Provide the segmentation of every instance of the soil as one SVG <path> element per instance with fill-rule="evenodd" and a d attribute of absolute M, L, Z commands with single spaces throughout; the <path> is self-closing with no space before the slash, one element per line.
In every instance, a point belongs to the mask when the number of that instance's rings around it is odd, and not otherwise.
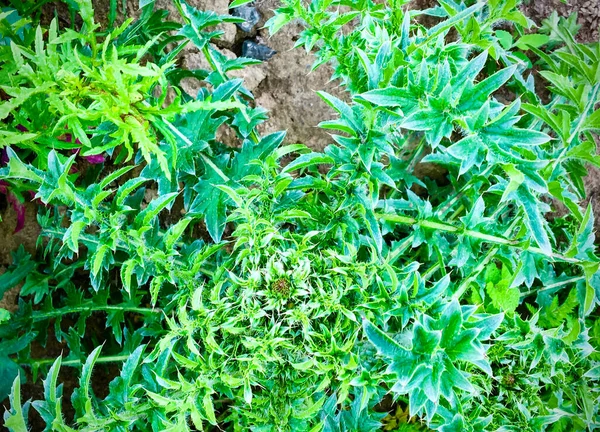
<path fill-rule="evenodd" d="M 40 230 L 36 217 L 37 210 L 35 205 L 31 203 L 27 203 L 25 213 L 25 224 L 23 229 L 16 233 L 15 232 L 17 221 L 16 213 L 11 204 L 1 206 L 0 217 L 0 274 L 4 273 L 8 265 L 12 264 L 12 258 L 11 253 L 22 245 L 26 251 L 33 254 L 35 250 L 37 240 Z M 0 300 L 0 307 L 12 311 L 16 310 L 18 298 L 19 286 L 5 292 L 3 297 Z M 5 204 L 5 197 L 0 195 L 0 200 Z"/>
<path fill-rule="evenodd" d="M 555 11 L 561 16 L 568 16 L 573 13 L 577 13 L 577 23 L 581 26 L 577 38 L 583 42 L 591 42 L 598 41 L 600 25 L 600 0 L 569 0 L 564 2 L 560 0 L 523 0 L 522 11 L 538 25 L 542 24 L 542 21 L 551 15 Z"/>
<path fill-rule="evenodd" d="M 269 120 L 261 126 L 259 132 L 264 133 L 287 130 L 286 144 L 301 143 L 319 151 L 333 141 L 325 131 L 316 127 L 321 121 L 334 118 L 336 114 L 316 95 L 315 90 L 323 90 L 342 98 L 346 97 L 343 90 L 336 82 L 330 82 L 331 68 L 324 66 L 311 72 L 313 57 L 303 49 L 292 49 L 302 28 L 299 23 L 291 23 L 271 38 L 263 27 L 279 4 L 279 0 L 256 0 L 255 5 L 261 16 L 261 20 L 251 32 L 245 33 L 233 24 L 226 24 L 220 28 L 224 31 L 223 39 L 214 46 L 224 54 L 232 58 L 240 54 L 243 40 L 250 39 L 267 45 L 277 51 L 276 55 L 267 61 L 230 75 L 245 78 L 245 85 L 254 94 L 256 105 L 269 109 Z M 528 0 L 523 7 L 524 12 L 538 24 L 555 9 L 561 15 L 578 12 L 578 22 L 581 26 L 578 38 L 583 41 L 598 40 L 598 29 L 600 25 L 600 0 L 571 0 L 567 5 L 558 0 Z M 10 253 L 22 244 L 29 252 L 34 252 L 39 230 L 35 216 L 36 210 L 33 204 L 27 204 L 25 229 L 15 234 L 16 216 L 11 206 L 0 205 L 0 275 L 11 262 Z M 596 228 L 600 232 L 600 169 L 593 168 L 586 182 L 589 199 L 594 208 L 597 223 Z M 189 0 L 192 6 L 202 9 L 212 10 L 227 15 L 229 0 Z M 193 48 L 187 48 L 183 54 L 181 62 L 184 67 L 193 68 L 205 66 L 203 56 Z M 110 0 L 94 0 L 98 21 L 105 22 Z M 0 307 L 13 310 L 16 305 L 17 289 L 7 292 L 0 302 Z M 238 141 L 233 131 L 225 127 L 219 132 L 219 139 L 228 145 L 236 145 Z M 445 174 L 429 164 L 418 167 L 421 173 L 436 179 Z M 39 387 L 28 384 L 24 387 L 25 399 L 39 396 Z M 200 83 L 189 80 L 184 83 L 184 89 L 193 96 L 198 90 Z M 76 383 L 72 375 L 65 370 L 66 385 L 65 393 L 69 394 Z M 136 16 L 138 0 L 129 0 L 127 6 L 127 16 Z M 172 9 L 170 0 L 156 0 L 157 7 Z M 107 389 L 109 376 L 114 376 L 115 371 L 105 371 L 107 376 L 102 379 Z M 61 8 L 58 13 L 60 19 L 68 21 L 67 16 Z M 431 0 L 413 0 L 420 5 Z M 96 373 L 105 374 L 100 369 Z"/>

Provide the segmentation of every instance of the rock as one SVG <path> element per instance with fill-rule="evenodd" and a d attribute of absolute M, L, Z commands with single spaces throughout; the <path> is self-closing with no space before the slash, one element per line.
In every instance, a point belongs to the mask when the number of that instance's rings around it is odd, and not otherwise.
<path fill-rule="evenodd" d="M 253 29 L 255 25 L 259 22 L 261 18 L 260 14 L 254 6 L 245 5 L 232 9 L 231 15 L 242 18 L 246 21 L 242 23 L 237 23 L 237 25 L 243 32 L 250 33 Z"/>
<path fill-rule="evenodd" d="M 218 45 L 227 48 L 231 48 L 235 42 L 237 33 L 237 29 L 235 24 L 231 23 L 222 23 L 216 27 L 217 29 L 223 31 L 223 34 L 217 39 L 215 41 Z"/>
<path fill-rule="evenodd" d="M 244 81 L 244 85 L 249 91 L 253 92 L 263 81 L 266 77 L 266 72 L 264 68 L 259 65 L 254 65 L 246 68 L 242 70 L 236 70 L 228 72 L 228 76 L 232 78 L 242 78 Z"/>
<path fill-rule="evenodd" d="M 251 40 L 244 40 L 242 47 L 242 56 L 244 57 L 251 58 L 264 61 L 268 60 L 276 54 L 276 51 L 272 49 L 266 45 L 257 43 Z"/>

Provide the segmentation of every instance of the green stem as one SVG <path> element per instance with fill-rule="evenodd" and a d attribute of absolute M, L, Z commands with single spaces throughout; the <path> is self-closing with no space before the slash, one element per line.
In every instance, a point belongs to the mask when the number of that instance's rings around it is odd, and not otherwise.
<path fill-rule="evenodd" d="M 38 2 L 33 5 L 28 9 L 24 11 L 23 12 L 23 16 L 28 17 L 32 16 L 34 12 L 35 12 L 41 8 L 47 3 L 51 2 L 53 0 L 39 0 Z"/>
<path fill-rule="evenodd" d="M 182 8 L 181 3 L 179 0 L 174 0 L 173 4 L 174 3 L 179 13 L 182 18 L 186 23 L 187 24 L 191 24 L 191 22 L 189 18 L 185 15 Z"/>
<path fill-rule="evenodd" d="M 378 214 L 377 217 L 383 220 L 400 224 L 409 225 L 417 225 L 423 228 L 430 229 L 452 233 L 459 235 L 465 235 L 489 243 L 505 246 L 509 246 L 546 256 L 556 260 L 578 264 L 581 263 L 580 260 L 552 252 L 548 253 L 537 247 L 524 247 L 521 241 L 508 239 L 504 237 L 482 233 L 474 230 L 466 229 L 438 221 L 422 220 L 407 216 L 391 214 Z"/>
<path fill-rule="evenodd" d="M 561 287 L 568 284 L 575 283 L 586 280 L 585 276 L 574 277 L 569 279 L 545 286 L 544 288 L 538 289 L 533 289 L 523 293 L 521 293 L 521 298 L 526 297 L 537 292 L 543 292 L 553 290 Z"/>
<path fill-rule="evenodd" d="M 31 359 L 25 362 L 20 362 L 20 366 L 28 366 L 34 368 L 38 368 L 44 365 L 53 364 L 57 359 Z M 106 363 L 123 362 L 127 360 L 130 356 L 129 354 L 127 355 L 122 355 L 99 357 L 95 363 Z M 67 360 L 61 361 L 61 366 L 65 366 L 76 367 L 81 365 L 86 360 L 76 359 Z"/>
<path fill-rule="evenodd" d="M 438 207 L 442 207 L 442 209 L 435 211 L 439 218 L 444 215 L 464 193 L 471 183 L 467 183 L 456 193 Z M 414 237 L 414 233 L 403 240 L 388 256 L 388 263 L 392 264 L 409 247 L 412 242 Z M 452 215 L 448 217 L 448 221 L 454 221 L 465 208 L 462 204 L 458 210 L 454 211 Z M 437 271 L 439 265 L 437 264 L 434 266 Z"/>
<path fill-rule="evenodd" d="M 436 212 L 437 217 L 442 218 L 452 207 L 455 203 L 463 197 L 468 189 L 475 188 L 480 186 L 476 186 L 478 182 L 474 184 L 469 180 L 466 184 L 462 186 L 460 190 L 452 195 L 445 201 L 438 206 L 438 210 Z M 488 177 L 495 167 L 494 166 L 490 166 L 483 171 L 478 177 Z M 453 220 L 453 217 L 449 218 Z"/>
<path fill-rule="evenodd" d="M 66 307 L 43 313 L 35 314 L 32 317 L 34 321 L 40 321 L 68 314 L 88 312 L 96 312 L 119 311 L 143 314 L 150 314 L 161 313 L 161 309 L 152 309 L 137 307 L 133 307 L 113 305 L 104 305 L 96 307 L 86 306 Z"/>
<path fill-rule="evenodd" d="M 425 138 L 422 138 L 417 146 L 414 151 L 410 158 L 410 161 L 407 167 L 408 172 L 413 172 L 415 167 L 423 158 L 422 156 L 426 149 L 426 142 Z"/>
<path fill-rule="evenodd" d="M 413 241 L 414 235 L 413 233 L 406 238 L 390 252 L 387 258 L 387 262 L 391 265 L 409 248 Z"/>
<path fill-rule="evenodd" d="M 461 204 L 450 216 L 449 220 L 454 220 L 465 210 L 465 206 Z"/>
<path fill-rule="evenodd" d="M 596 99 L 600 90 L 600 83 L 594 85 L 592 90 L 591 95 L 581 115 L 580 116 L 577 124 L 567 141 L 564 148 L 561 152 L 559 156 L 555 159 L 552 165 L 552 171 L 554 171 L 558 165 L 562 163 L 567 154 L 569 150 L 570 145 L 575 138 L 579 135 L 581 127 L 587 118 L 588 111 L 594 107 Z"/>
<path fill-rule="evenodd" d="M 459 299 L 464 293 L 470 285 L 479 275 L 485 268 L 499 250 L 501 246 L 495 246 L 489 250 L 483 259 L 471 274 L 470 276 L 463 280 L 456 291 L 453 296 L 454 298 Z M 509 236 L 513 230 L 518 224 L 518 219 L 515 219 L 507 229 L 504 233 L 504 236 Z"/>
<path fill-rule="evenodd" d="M 428 280 L 434 273 L 440 269 L 441 269 L 441 265 L 438 263 L 435 264 L 424 272 L 423 272 L 421 276 L 422 276 L 423 280 Z"/>

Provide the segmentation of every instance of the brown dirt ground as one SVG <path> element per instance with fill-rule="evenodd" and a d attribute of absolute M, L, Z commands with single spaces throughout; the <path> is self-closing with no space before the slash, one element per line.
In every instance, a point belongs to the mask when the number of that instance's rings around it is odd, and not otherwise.
<path fill-rule="evenodd" d="M 577 22 L 581 27 L 577 38 L 584 42 L 591 42 L 598 41 L 600 24 L 600 0 L 569 0 L 564 2 L 560 0 L 545 0 L 541 1 L 535 0 L 524 0 L 522 8 L 526 15 L 532 19 L 539 26 L 545 18 L 551 15 L 553 11 L 557 11 L 559 16 L 568 16 L 573 13 L 577 14 Z"/>

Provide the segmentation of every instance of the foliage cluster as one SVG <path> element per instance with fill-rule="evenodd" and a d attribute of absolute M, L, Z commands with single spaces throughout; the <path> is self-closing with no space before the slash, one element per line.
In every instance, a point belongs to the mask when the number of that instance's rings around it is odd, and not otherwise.
<path fill-rule="evenodd" d="M 306 24 L 296 44 L 315 54 L 315 68 L 328 62 L 347 91 L 345 100 L 318 92 L 339 116 L 319 125 L 331 131 L 334 144 L 317 153 L 300 144 L 284 145 L 284 132 L 261 136 L 255 128 L 268 118 L 241 81 L 227 74 L 255 61 L 225 58 L 209 41 L 219 37 L 218 23 L 240 19 L 194 9 L 182 0 L 173 0 L 182 22 L 172 22 L 148 0 L 140 0 L 141 18 L 115 25 L 117 2 L 112 0 L 108 28 L 96 24 L 90 0 L 67 2 L 82 24 L 62 29 L 55 20 L 45 29 L 33 18 L 31 2 L 16 2 L 0 14 L 0 145 L 4 155 L 0 172 L 4 191 L 20 202 L 35 196 L 41 233 L 36 254 L 15 250 L 13 264 L 0 278 L 0 298 L 9 288 L 20 286 L 18 311 L 0 310 L 0 397 L 11 395 L 3 423 L 10 431 L 23 432 L 37 415 L 49 431 L 146 430 L 361 431 L 429 428 L 442 431 L 581 431 L 600 427 L 600 265 L 584 183 L 587 164 L 600 165 L 593 133 L 600 130 L 600 44 L 576 43 L 576 21 L 552 15 L 535 31 L 514 0 L 442 0 L 430 10 L 410 10 L 405 0 L 376 3 L 369 0 L 285 0 L 267 25 L 273 34 L 293 19 Z M 177 67 L 180 52 L 193 46 L 202 52 L 210 69 L 187 71 Z M 115 363 L 123 366 L 107 388 L 99 390 L 92 370 Z M 446 175 L 439 181 L 416 177 L 415 168 L 421 162 L 435 162 Z M 23 402 L 21 383 L 43 379 L 44 398 Z M 79 384 L 68 400 L 60 371 L 75 368 Z M 233 128 L 241 145 L 232 149 L 217 140 L 218 129 Z M 196 96 L 185 95 L 178 83 L 187 76 L 203 82 Z M 56 345 L 65 351 L 57 358 L 35 356 Z"/>

